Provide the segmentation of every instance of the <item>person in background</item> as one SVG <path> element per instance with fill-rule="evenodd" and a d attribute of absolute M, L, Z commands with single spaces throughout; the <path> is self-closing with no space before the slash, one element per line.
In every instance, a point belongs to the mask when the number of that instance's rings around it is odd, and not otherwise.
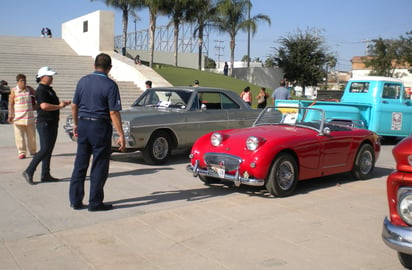
<path fill-rule="evenodd" d="M 134 60 L 136 65 L 140 65 L 141 64 L 140 55 L 136 55 Z"/>
<path fill-rule="evenodd" d="M 42 38 L 46 37 L 47 33 L 46 27 L 43 27 L 41 30 L 41 36 Z"/>
<path fill-rule="evenodd" d="M 228 64 L 229 63 L 225 62 L 223 71 L 225 76 L 228 76 Z"/>
<path fill-rule="evenodd" d="M 278 99 L 283 100 L 292 99 L 292 98 L 289 91 L 285 86 L 286 86 L 286 84 L 285 80 L 281 80 L 280 83 L 280 87 L 279 87 L 273 91 L 272 96 L 273 105 L 275 105 L 275 100 Z"/>
<path fill-rule="evenodd" d="M 26 158 L 28 148 L 30 156 L 34 156 L 36 152 L 36 142 L 35 119 L 34 115 L 35 105 L 35 92 L 33 88 L 26 85 L 26 77 L 23 73 L 16 76 L 17 86 L 12 89 L 9 96 L 8 113 L 8 122 L 14 124 L 15 140 L 18 152 L 18 158 L 22 159 Z"/>
<path fill-rule="evenodd" d="M 51 29 L 47 28 L 46 29 L 46 34 L 48 38 L 52 38 L 52 34 Z"/>
<path fill-rule="evenodd" d="M 94 65 L 95 71 L 91 74 L 85 76 L 80 79 L 77 84 L 73 100 L 72 108 L 73 122 L 73 130 L 74 134 L 77 138 L 77 151 L 72 175 L 70 183 L 69 194 L 70 204 L 73 209 L 78 210 L 84 208 L 83 202 L 84 194 L 84 185 L 91 155 L 93 155 L 93 158 L 90 175 L 90 186 L 88 211 L 105 211 L 113 208 L 112 204 L 104 204 L 104 186 L 108 177 L 111 149 L 111 144 L 113 125 L 119 136 L 117 143 L 119 144 L 119 150 L 123 151 L 125 147 L 125 141 L 120 112 L 122 108 L 120 95 L 118 86 L 108 75 L 112 67 L 111 63 L 111 59 L 109 55 L 102 53 L 96 56 Z"/>
<path fill-rule="evenodd" d="M 240 95 L 240 96 L 243 100 L 244 101 L 251 106 L 252 104 L 252 99 L 250 91 L 250 87 L 248 86 L 246 87 L 245 87 L 241 94 Z"/>
<path fill-rule="evenodd" d="M 42 162 L 41 178 L 41 182 L 54 182 L 59 180 L 59 179 L 52 177 L 50 173 L 50 166 L 52 153 L 57 139 L 59 118 L 60 109 L 64 108 L 71 103 L 69 100 L 64 101 L 60 101 L 54 89 L 50 86 L 53 81 L 53 76 L 58 73 L 46 66 L 39 69 L 37 76 L 40 80 L 39 85 L 35 93 L 36 98 L 37 118 L 36 126 L 39 137 L 40 145 L 40 149 L 32 159 L 29 165 L 23 173 L 23 176 L 28 183 L 32 185 L 34 184 L 33 177 L 35 171 L 39 163 Z"/>
<path fill-rule="evenodd" d="M 145 82 L 146 89 L 148 89 L 152 88 L 152 81 L 148 80 Z"/>
<path fill-rule="evenodd" d="M 193 87 L 199 87 L 200 83 L 198 80 L 194 80 L 194 84 Z"/>
<path fill-rule="evenodd" d="M 262 109 L 266 107 L 267 103 L 268 93 L 267 95 L 265 87 L 261 87 L 259 93 L 256 97 L 256 98 L 258 102 L 257 108 L 262 108 Z"/>

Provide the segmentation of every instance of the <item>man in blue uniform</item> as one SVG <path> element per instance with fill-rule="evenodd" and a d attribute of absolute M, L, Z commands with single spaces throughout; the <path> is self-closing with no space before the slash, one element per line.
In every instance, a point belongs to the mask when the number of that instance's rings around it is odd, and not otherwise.
<path fill-rule="evenodd" d="M 84 208 L 83 202 L 84 192 L 84 184 L 91 154 L 93 159 L 90 175 L 90 187 L 88 211 L 104 211 L 112 209 L 112 205 L 103 203 L 104 195 L 103 189 L 108 176 L 111 149 L 112 123 L 119 136 L 118 144 L 120 145 L 119 150 L 124 151 L 125 143 L 120 114 L 121 104 L 119 90 L 117 84 L 107 76 L 111 68 L 111 59 L 109 55 L 101 53 L 95 58 L 95 71 L 91 74 L 85 76 L 80 79 L 77 85 L 72 104 L 73 126 L 74 135 L 78 138 L 76 143 L 78 143 L 76 157 L 70 185 L 69 194 L 71 207 L 76 210 Z"/>

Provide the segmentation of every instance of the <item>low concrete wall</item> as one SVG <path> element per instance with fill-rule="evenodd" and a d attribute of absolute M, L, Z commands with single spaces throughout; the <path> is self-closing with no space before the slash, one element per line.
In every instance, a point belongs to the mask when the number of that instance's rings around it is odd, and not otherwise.
<path fill-rule="evenodd" d="M 178 66 L 187 68 L 198 69 L 198 54 L 194 53 L 178 53 Z M 154 54 L 154 63 L 160 63 L 168 65 L 174 65 L 174 53 L 167 52 L 163 52 L 155 51 Z M 149 62 L 150 56 L 148 51 L 132 50 L 128 49 L 126 52 L 126 56 L 134 59 L 136 55 L 140 55 L 140 60 L 145 62 Z M 202 68 L 203 70 L 206 59 L 206 56 L 203 56 L 202 63 Z M 117 48 L 115 49 L 121 54 L 121 49 Z"/>
<path fill-rule="evenodd" d="M 260 67 L 252 67 L 250 68 L 237 68 L 233 69 L 233 77 L 239 79 L 248 81 L 252 83 L 266 88 L 270 90 L 273 90 L 279 87 L 280 82 L 283 78 L 284 75 L 282 70 L 280 68 Z"/>

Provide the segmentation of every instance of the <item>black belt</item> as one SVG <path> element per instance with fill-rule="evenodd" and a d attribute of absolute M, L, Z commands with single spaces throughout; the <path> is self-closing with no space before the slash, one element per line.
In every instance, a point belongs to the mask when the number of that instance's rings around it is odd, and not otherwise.
<path fill-rule="evenodd" d="M 84 117 L 80 116 L 79 119 L 89 121 L 100 121 L 109 122 L 109 119 L 103 118 L 86 117 Z"/>

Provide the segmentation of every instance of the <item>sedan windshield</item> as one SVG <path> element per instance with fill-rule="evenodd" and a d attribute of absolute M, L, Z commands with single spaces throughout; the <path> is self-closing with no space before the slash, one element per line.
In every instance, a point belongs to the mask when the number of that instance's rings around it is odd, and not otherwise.
<path fill-rule="evenodd" d="M 137 102 L 135 102 L 132 106 L 154 107 L 173 108 L 185 109 L 189 101 L 191 94 L 191 92 L 180 90 L 146 90 L 143 94 L 141 98 L 139 98 Z"/>

